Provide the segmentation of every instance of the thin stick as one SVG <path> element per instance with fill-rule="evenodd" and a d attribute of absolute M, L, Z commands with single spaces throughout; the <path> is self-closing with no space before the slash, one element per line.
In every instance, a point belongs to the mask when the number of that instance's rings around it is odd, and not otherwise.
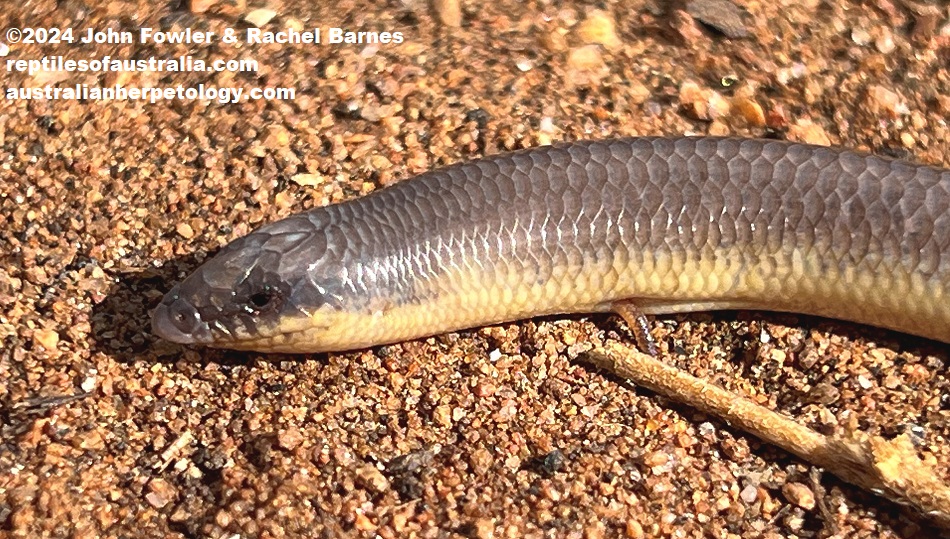
<path fill-rule="evenodd" d="M 861 434 L 852 439 L 823 435 L 752 401 L 696 378 L 655 358 L 612 341 L 604 347 L 589 352 L 585 358 L 593 364 L 611 371 L 657 393 L 724 420 L 728 423 L 828 471 L 842 479 L 894 502 L 912 507 L 940 527 L 950 531 L 950 489 L 918 457 L 908 436 L 902 435 L 890 441 L 880 437 Z"/>

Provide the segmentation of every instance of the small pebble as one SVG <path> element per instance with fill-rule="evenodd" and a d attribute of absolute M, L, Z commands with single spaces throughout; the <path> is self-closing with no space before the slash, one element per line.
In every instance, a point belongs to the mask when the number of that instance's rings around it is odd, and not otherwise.
<path fill-rule="evenodd" d="M 815 508 L 816 502 L 814 494 L 810 488 L 801 483 L 795 482 L 783 484 L 782 491 L 785 498 L 791 503 L 807 510 L 811 510 Z"/>
<path fill-rule="evenodd" d="M 766 125 L 766 120 L 764 110 L 759 104 L 752 100 L 747 98 L 736 98 L 733 102 L 733 106 L 745 123 L 752 127 L 762 127 Z"/>
<path fill-rule="evenodd" d="M 300 173 L 302 174 L 296 174 L 291 177 L 291 181 L 299 185 L 311 187 L 315 187 L 325 182 L 324 177 L 318 174 Z"/>
<path fill-rule="evenodd" d="M 595 45 L 590 45 L 573 49 L 568 56 L 568 66 L 575 69 L 590 70 L 603 68 L 605 64 L 599 48 Z"/>
<path fill-rule="evenodd" d="M 177 495 L 176 489 L 167 481 L 161 478 L 155 478 L 150 481 L 147 486 L 148 492 L 145 497 L 146 501 L 153 507 L 157 509 L 161 509 L 173 501 Z"/>
<path fill-rule="evenodd" d="M 459 0 L 432 0 L 432 7 L 437 17 L 442 24 L 448 27 L 456 28 L 461 26 L 462 18 L 462 13 Z"/>
<path fill-rule="evenodd" d="M 789 127 L 789 139 L 807 143 L 825 146 L 831 146 L 831 142 L 830 138 L 826 132 L 821 126 L 810 121 L 802 119 Z"/>
<path fill-rule="evenodd" d="M 272 20 L 277 14 L 277 12 L 273 10 L 264 8 L 260 8 L 249 11 L 244 17 L 244 20 L 254 26 L 259 28 L 262 27 Z"/>
<path fill-rule="evenodd" d="M 182 222 L 176 225 L 176 232 L 182 237 L 186 239 L 190 239 L 194 237 L 194 231 L 192 227 L 187 223 Z"/>
<path fill-rule="evenodd" d="M 375 493 L 379 494 L 387 491 L 390 487 L 389 481 L 375 465 L 367 464 L 356 468 L 356 474 L 363 486 Z"/>
<path fill-rule="evenodd" d="M 577 30 L 578 36 L 584 44 L 598 44 L 602 45 L 608 49 L 618 49 L 622 43 L 616 32 L 614 20 L 607 12 L 596 10 L 589 14 L 587 18 L 580 24 Z"/>
<path fill-rule="evenodd" d="M 751 504 L 758 499 L 758 488 L 753 485 L 748 485 L 740 491 L 739 497 L 746 503 Z"/>
<path fill-rule="evenodd" d="M 35 331 L 34 330 L 33 338 L 35 342 L 39 344 L 48 351 L 55 350 L 59 342 L 60 337 L 57 331 L 49 329 L 40 329 Z"/>
<path fill-rule="evenodd" d="M 294 427 L 292 427 L 282 430 L 278 434 L 278 444 L 281 448 L 292 451 L 293 450 L 300 446 L 304 439 L 302 432 L 298 429 Z"/>
<path fill-rule="evenodd" d="M 881 85 L 873 85 L 868 88 L 867 95 L 867 105 L 872 114 L 894 118 L 909 113 L 909 110 L 903 99 L 895 92 Z"/>
<path fill-rule="evenodd" d="M 745 21 L 745 11 L 730 0 L 687 0 L 686 5 L 686 11 L 690 16 L 715 29 L 730 38 L 743 38 L 749 34 Z"/>

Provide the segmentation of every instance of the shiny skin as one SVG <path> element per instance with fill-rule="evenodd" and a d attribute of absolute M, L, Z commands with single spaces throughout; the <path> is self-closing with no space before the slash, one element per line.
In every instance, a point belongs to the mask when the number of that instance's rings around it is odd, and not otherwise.
<path fill-rule="evenodd" d="M 646 314 L 741 308 L 796 312 L 854 321 L 950 343 L 950 170 L 836 149 L 779 141 L 726 138 L 644 138 L 566 143 L 497 155 L 429 172 L 359 199 L 305 212 L 265 226 L 233 242 L 168 293 L 153 315 L 153 332 L 171 341 L 270 352 L 313 352 L 362 348 L 460 329 L 546 314 L 609 311 L 620 301 L 632 302 Z"/>

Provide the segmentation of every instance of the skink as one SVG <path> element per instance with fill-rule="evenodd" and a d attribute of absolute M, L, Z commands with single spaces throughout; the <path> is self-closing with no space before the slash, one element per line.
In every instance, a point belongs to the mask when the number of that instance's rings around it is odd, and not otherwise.
<path fill-rule="evenodd" d="M 548 314 L 623 310 L 651 314 L 724 309 L 754 309 L 795 312 L 858 322 L 950 343 L 950 170 L 843 150 L 781 141 L 726 138 L 661 138 L 646 137 L 560 144 L 497 155 L 429 172 L 353 201 L 310 210 L 265 226 L 229 244 L 168 293 L 152 315 L 153 332 L 170 341 L 267 352 L 314 352 L 356 349 L 466 328 Z"/>

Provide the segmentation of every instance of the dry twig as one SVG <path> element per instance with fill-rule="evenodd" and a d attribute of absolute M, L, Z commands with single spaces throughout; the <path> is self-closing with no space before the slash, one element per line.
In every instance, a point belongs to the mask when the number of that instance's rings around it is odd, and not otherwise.
<path fill-rule="evenodd" d="M 910 439 L 905 434 L 891 440 L 859 433 L 849 439 L 821 434 L 758 404 L 694 377 L 657 359 L 616 342 L 608 342 L 607 346 L 588 352 L 587 359 L 593 364 L 611 371 L 655 392 L 725 420 L 730 424 L 820 467 L 846 481 L 897 503 L 912 507 L 942 528 L 950 530 L 950 487 L 941 481 L 919 458 Z"/>

